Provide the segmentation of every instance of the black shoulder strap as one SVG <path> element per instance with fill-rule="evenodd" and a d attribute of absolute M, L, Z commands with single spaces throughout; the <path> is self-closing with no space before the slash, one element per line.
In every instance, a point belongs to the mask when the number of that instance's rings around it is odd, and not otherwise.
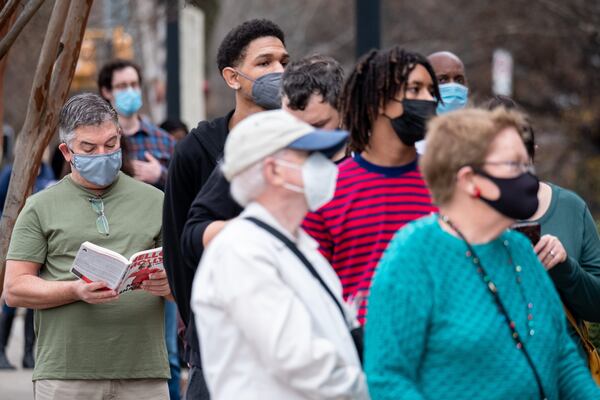
<path fill-rule="evenodd" d="M 279 231 L 268 224 L 254 217 L 244 217 L 248 220 L 267 231 L 284 243 L 300 260 L 306 267 L 316 280 L 321 284 L 338 308 L 345 322 L 346 321 L 345 314 L 341 305 L 337 299 L 308 260 L 291 240 Z"/>

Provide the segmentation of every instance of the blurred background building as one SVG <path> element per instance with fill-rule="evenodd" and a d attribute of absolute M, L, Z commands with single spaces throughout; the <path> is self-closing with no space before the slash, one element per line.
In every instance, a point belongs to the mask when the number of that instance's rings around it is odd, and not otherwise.
<path fill-rule="evenodd" d="M 131 59 L 140 64 L 144 75 L 144 112 L 157 124 L 167 117 L 178 117 L 191 127 L 203 119 L 225 114 L 233 105 L 233 96 L 223 83 L 215 64 L 216 47 L 229 29 L 245 20 L 257 17 L 269 18 L 279 24 L 286 33 L 286 45 L 293 59 L 317 52 L 336 57 L 348 71 L 356 60 L 356 32 L 368 33 L 379 27 L 381 48 L 395 44 L 427 54 L 440 50 L 451 50 L 465 61 L 473 102 L 485 101 L 496 87 L 509 92 L 531 114 L 539 144 L 538 172 L 542 176 L 577 191 L 589 202 L 596 217 L 600 217 L 600 44 L 600 2 L 591 0 L 506 0 L 502 2 L 475 2 L 467 0 L 371 1 L 380 6 L 378 27 L 356 13 L 358 0 L 128 0 L 95 0 L 71 92 L 96 90 L 96 76 L 103 63 L 115 57 Z M 4 93 L 5 121 L 18 133 L 24 120 L 30 88 L 40 47 L 53 2 L 47 1 L 21 35 L 10 53 Z"/>

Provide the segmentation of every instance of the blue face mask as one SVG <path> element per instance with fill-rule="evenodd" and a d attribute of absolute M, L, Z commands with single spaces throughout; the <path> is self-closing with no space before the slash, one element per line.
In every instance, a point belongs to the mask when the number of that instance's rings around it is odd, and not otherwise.
<path fill-rule="evenodd" d="M 438 103 L 437 110 L 438 115 L 466 107 L 468 96 L 468 89 L 466 86 L 456 83 L 448 83 L 439 85 L 440 94 L 443 101 Z"/>
<path fill-rule="evenodd" d="M 141 108 L 142 104 L 142 97 L 140 89 L 134 89 L 130 87 L 124 90 L 121 90 L 115 93 L 115 110 L 121 115 L 128 117 L 134 114 Z"/>
<path fill-rule="evenodd" d="M 97 186 L 102 187 L 108 186 L 114 182 L 121 167 L 122 161 L 122 156 L 121 149 L 109 154 L 88 155 L 82 154 L 76 154 L 70 149 L 69 149 L 73 155 L 71 163 L 83 179 Z"/>

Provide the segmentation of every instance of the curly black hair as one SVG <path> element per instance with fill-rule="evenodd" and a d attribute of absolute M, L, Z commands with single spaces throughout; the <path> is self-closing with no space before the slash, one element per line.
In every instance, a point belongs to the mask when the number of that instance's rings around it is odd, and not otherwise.
<path fill-rule="evenodd" d="M 97 82 L 99 91 L 102 87 L 112 91 L 112 80 L 114 72 L 121 70 L 128 67 L 131 67 L 135 69 L 138 75 L 140 85 L 142 82 L 142 78 L 141 69 L 138 65 L 133 62 L 126 60 L 117 59 L 112 61 L 108 63 L 103 66 L 99 73 Z"/>
<path fill-rule="evenodd" d="M 429 73 L 434 84 L 434 96 L 438 102 L 440 95 L 435 73 L 427 59 L 419 53 L 406 51 L 398 46 L 385 50 L 372 50 L 360 58 L 344 86 L 341 98 L 341 111 L 344 125 L 350 133 L 349 150 L 355 152 L 361 152 L 367 147 L 372 126 L 379 113 L 379 108 L 394 98 L 399 91 L 404 88 L 410 74 L 417 65 L 422 65 Z"/>
<path fill-rule="evenodd" d="M 245 22 L 231 30 L 225 37 L 218 48 L 217 57 L 217 65 L 220 73 L 227 67 L 237 66 L 244 57 L 248 45 L 254 40 L 259 38 L 271 36 L 279 39 L 285 46 L 284 34 L 280 27 L 271 21 L 266 19 L 254 19 Z"/>
<path fill-rule="evenodd" d="M 282 89 L 283 93 L 288 99 L 288 107 L 293 110 L 304 110 L 312 94 L 318 94 L 322 95 L 324 101 L 328 103 L 337 110 L 339 107 L 339 98 L 343 82 L 343 70 L 339 62 L 331 57 L 319 54 L 315 54 L 290 63 L 286 68 L 282 77 Z"/>

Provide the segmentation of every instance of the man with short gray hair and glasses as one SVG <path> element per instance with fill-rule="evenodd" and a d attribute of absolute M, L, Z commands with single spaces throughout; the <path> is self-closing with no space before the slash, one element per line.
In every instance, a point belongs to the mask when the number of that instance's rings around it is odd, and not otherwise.
<path fill-rule="evenodd" d="M 61 110 L 59 122 L 60 150 L 73 171 L 55 185 L 29 197 L 17 220 L 12 236 L 7 258 L 4 292 L 9 306 L 35 308 L 35 329 L 37 337 L 36 360 L 33 376 L 35 400 L 50 399 L 168 399 L 167 382 L 169 371 L 164 335 L 164 297 L 171 298 L 171 292 L 164 271 L 153 273 L 140 289 L 119 295 L 101 282 L 86 283 L 70 272 L 75 257 L 82 242 L 87 241 L 114 251 L 128 258 L 136 252 L 161 246 L 161 218 L 163 195 L 160 190 L 125 175 L 119 171 L 121 165 L 120 132 L 116 112 L 104 99 L 94 94 L 84 93 L 70 98 Z"/>

